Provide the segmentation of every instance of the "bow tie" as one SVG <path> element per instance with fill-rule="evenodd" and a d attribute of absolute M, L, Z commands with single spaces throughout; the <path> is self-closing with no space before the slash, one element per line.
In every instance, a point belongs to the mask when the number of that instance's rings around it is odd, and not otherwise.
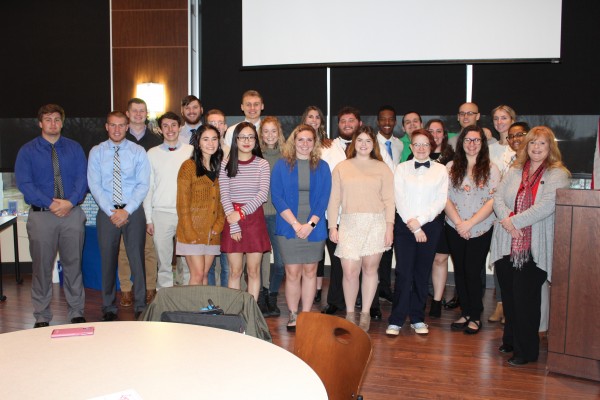
<path fill-rule="evenodd" d="M 424 166 L 422 167 L 430 168 L 430 161 L 427 161 L 422 163 L 415 161 L 414 165 L 416 170 L 417 168 Z"/>

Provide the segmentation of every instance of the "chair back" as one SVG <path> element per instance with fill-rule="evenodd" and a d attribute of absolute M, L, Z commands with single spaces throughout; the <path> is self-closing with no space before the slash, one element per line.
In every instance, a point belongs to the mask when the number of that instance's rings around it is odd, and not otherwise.
<path fill-rule="evenodd" d="M 320 313 L 303 312 L 298 315 L 296 331 L 294 354 L 306 362 L 317 374 L 323 382 L 330 400 L 346 399 L 357 399 L 364 374 L 372 353 L 372 343 L 369 335 L 356 325 L 342 318 Z"/>

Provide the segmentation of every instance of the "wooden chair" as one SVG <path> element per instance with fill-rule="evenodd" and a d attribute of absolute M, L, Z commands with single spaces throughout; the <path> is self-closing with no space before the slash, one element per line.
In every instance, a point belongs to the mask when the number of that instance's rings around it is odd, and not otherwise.
<path fill-rule="evenodd" d="M 372 343 L 368 334 L 354 324 L 342 318 L 319 313 L 303 312 L 298 315 L 296 331 L 294 354 L 306 362 L 317 374 L 323 382 L 330 400 L 342 399 L 346 400 L 358 398 L 358 392 L 367 366 L 372 354 Z"/>

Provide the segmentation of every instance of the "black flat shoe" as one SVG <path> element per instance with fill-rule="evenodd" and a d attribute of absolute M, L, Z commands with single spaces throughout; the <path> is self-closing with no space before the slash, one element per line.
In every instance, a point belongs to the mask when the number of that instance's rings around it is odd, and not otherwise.
<path fill-rule="evenodd" d="M 34 328 L 40 328 L 49 326 L 49 322 L 36 322 L 33 327 Z"/>
<path fill-rule="evenodd" d="M 86 323 L 86 319 L 83 317 L 75 317 L 71 319 L 71 323 L 75 324 L 82 323 Z"/>
<path fill-rule="evenodd" d="M 321 302 L 322 298 L 322 289 L 317 289 L 316 295 L 315 295 L 314 299 L 314 303 L 320 304 L 319 303 Z"/>
<path fill-rule="evenodd" d="M 448 309 L 452 309 L 456 308 L 460 306 L 459 298 L 455 296 L 451 300 L 446 302 L 444 305 L 444 307 Z"/>
<path fill-rule="evenodd" d="M 520 357 L 517 357 L 513 356 L 512 358 L 508 359 L 508 363 L 513 366 L 521 366 L 526 364 L 529 362 L 525 359 Z"/>
<path fill-rule="evenodd" d="M 481 327 L 481 321 L 471 320 L 469 321 L 468 321 L 466 327 L 465 325 L 464 333 L 467 334 L 476 334 L 480 331 Z M 471 328 L 468 323 L 472 323 L 476 325 L 476 328 Z"/>
<path fill-rule="evenodd" d="M 105 312 L 102 318 L 103 321 L 113 321 L 117 320 L 117 314 L 113 312 Z"/>
<path fill-rule="evenodd" d="M 335 313 L 340 310 L 337 306 L 330 304 L 328 304 L 326 308 L 325 308 L 320 312 L 330 315 L 336 314 Z"/>
<path fill-rule="evenodd" d="M 451 329 L 454 330 L 464 330 L 468 324 L 469 323 L 469 319 L 467 318 L 466 317 L 464 322 L 455 322 L 451 323 Z"/>
<path fill-rule="evenodd" d="M 382 318 L 382 314 L 380 309 L 378 308 L 371 308 L 370 311 L 370 316 L 372 320 L 381 320 Z"/>
<path fill-rule="evenodd" d="M 506 344 L 502 344 L 499 348 L 499 352 L 504 353 L 509 353 L 513 352 L 513 346 L 511 345 Z"/>

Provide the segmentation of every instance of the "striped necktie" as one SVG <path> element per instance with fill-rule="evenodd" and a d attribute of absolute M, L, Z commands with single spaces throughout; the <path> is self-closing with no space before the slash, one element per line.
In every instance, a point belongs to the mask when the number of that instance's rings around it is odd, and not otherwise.
<path fill-rule="evenodd" d="M 64 199 L 64 191 L 62 179 L 60 171 L 60 166 L 57 152 L 54 144 L 51 144 L 52 150 L 52 161 L 54 177 L 54 198 L 60 199 Z"/>
<path fill-rule="evenodd" d="M 115 152 L 113 160 L 113 201 L 115 205 L 122 205 L 122 191 L 121 172 L 119 150 L 119 146 L 115 146 Z"/>
<path fill-rule="evenodd" d="M 196 146 L 196 139 L 197 133 L 196 135 L 197 129 L 192 129 L 190 130 L 191 134 L 189 144 Z"/>

